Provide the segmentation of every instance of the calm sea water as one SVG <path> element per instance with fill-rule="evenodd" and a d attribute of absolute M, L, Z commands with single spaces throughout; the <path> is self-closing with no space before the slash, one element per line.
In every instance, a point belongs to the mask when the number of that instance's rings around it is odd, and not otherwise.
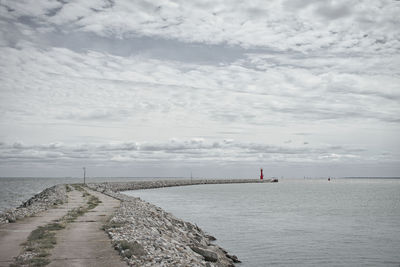
<path fill-rule="evenodd" d="M 217 237 L 218 244 L 239 257 L 244 262 L 239 266 L 400 266 L 400 179 L 336 179 L 330 182 L 323 180 L 282 180 L 278 183 L 270 184 L 250 184 L 204 185 L 133 191 L 126 193 L 130 195 L 137 196 L 158 206 L 180 218 L 195 223 L 204 230 Z"/>

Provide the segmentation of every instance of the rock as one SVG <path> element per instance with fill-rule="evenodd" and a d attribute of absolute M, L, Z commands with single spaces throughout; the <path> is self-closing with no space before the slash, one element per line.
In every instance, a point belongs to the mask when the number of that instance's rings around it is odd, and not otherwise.
<path fill-rule="evenodd" d="M 9 223 L 12 223 L 16 221 L 16 219 L 15 214 L 11 213 L 7 213 L 9 214 L 6 214 L 6 218 Z"/>
<path fill-rule="evenodd" d="M 206 261 L 216 262 L 218 261 L 218 257 L 217 253 L 214 252 L 210 250 L 204 249 L 199 247 L 191 246 L 190 248 L 195 252 L 203 256 Z"/>
<path fill-rule="evenodd" d="M 210 241 L 213 241 L 217 240 L 214 236 L 210 235 L 208 235 L 204 236 Z"/>
<path fill-rule="evenodd" d="M 142 245 L 135 241 L 135 242 L 132 243 L 130 247 L 130 251 L 134 254 L 133 255 L 140 257 L 146 254 L 146 253 Z"/>
<path fill-rule="evenodd" d="M 232 255 L 226 254 L 227 257 L 231 259 L 233 259 L 231 260 L 235 263 L 241 263 L 241 262 L 237 257 L 236 255 Z"/>

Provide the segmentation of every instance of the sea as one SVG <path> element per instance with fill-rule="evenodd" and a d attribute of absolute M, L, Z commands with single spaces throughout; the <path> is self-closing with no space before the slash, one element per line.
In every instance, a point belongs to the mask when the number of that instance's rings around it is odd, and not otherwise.
<path fill-rule="evenodd" d="M 124 192 L 129 195 L 135 196 L 154 204 L 182 219 L 196 224 L 205 231 L 217 238 L 216 243 L 230 253 L 238 256 L 242 262 L 239 267 L 279 266 L 400 266 L 400 179 L 383 179 L 323 179 L 280 179 L 278 183 L 244 184 L 200 185 Z"/>
<path fill-rule="evenodd" d="M 276 183 L 201 185 L 132 191 L 124 192 L 154 204 L 182 219 L 196 224 L 205 231 L 217 238 L 216 243 L 232 254 L 236 255 L 243 262 L 237 266 L 349 266 L 400 266 L 400 179 L 343 179 L 284 179 Z M 0 178 L 0 212 L 19 205 L 24 201 L 46 188 L 56 184 L 81 183 L 83 178 L 48 178 L 33 177 L 29 178 Z M 117 178 L 88 178 L 87 182 L 150 180 L 147 178 L 115 177 Z"/>

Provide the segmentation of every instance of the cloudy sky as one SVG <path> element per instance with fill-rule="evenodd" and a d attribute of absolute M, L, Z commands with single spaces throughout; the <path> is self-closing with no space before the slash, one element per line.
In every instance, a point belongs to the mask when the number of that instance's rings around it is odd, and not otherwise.
<path fill-rule="evenodd" d="M 53 0 L 0 0 L 0 176 L 81 176 L 83 166 L 87 167 L 89 176 L 190 176 L 191 171 L 195 177 L 257 177 L 260 167 L 264 168 L 266 176 L 290 177 L 317 176 L 400 176 L 400 0 L 276 0 L 266 1 L 212 0 L 173 1 L 87 0 L 83 1 Z"/>

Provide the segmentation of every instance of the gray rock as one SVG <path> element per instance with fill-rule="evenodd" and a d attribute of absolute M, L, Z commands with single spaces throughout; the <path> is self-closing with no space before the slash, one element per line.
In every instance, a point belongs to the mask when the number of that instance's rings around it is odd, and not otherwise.
<path fill-rule="evenodd" d="M 144 250 L 143 246 L 136 241 L 132 243 L 130 247 L 131 252 L 136 256 L 140 257 L 146 254 L 145 250 Z"/>
<path fill-rule="evenodd" d="M 204 236 L 210 241 L 213 241 L 217 240 L 214 236 L 210 235 L 208 235 Z"/>
<path fill-rule="evenodd" d="M 218 257 L 217 253 L 214 252 L 210 250 L 204 249 L 199 247 L 191 246 L 190 248 L 195 252 L 203 256 L 206 261 L 216 262 L 218 261 Z"/>
<path fill-rule="evenodd" d="M 227 257 L 231 259 L 234 263 L 241 263 L 241 262 L 237 257 L 236 255 L 232 255 L 226 254 Z"/>

